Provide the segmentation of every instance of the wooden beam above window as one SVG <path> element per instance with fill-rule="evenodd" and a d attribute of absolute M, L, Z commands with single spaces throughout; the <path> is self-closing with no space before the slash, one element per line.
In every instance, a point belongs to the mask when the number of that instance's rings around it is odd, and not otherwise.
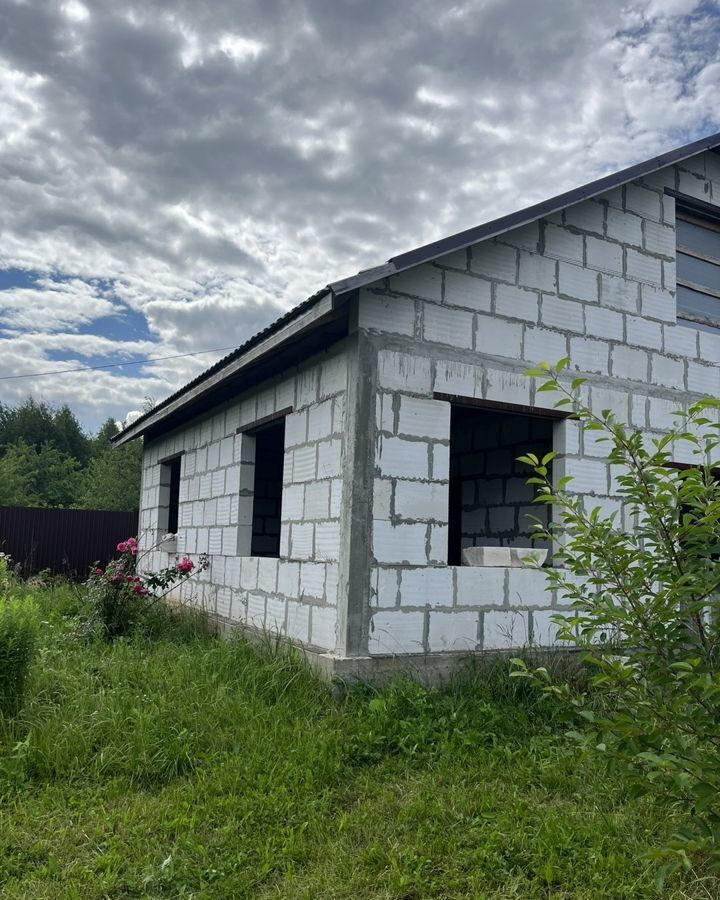
<path fill-rule="evenodd" d="M 246 433 L 262 429 L 269 426 L 291 414 L 295 410 L 291 405 L 278 411 L 241 426 L 236 429 L 236 434 Z"/>
<path fill-rule="evenodd" d="M 568 411 L 553 409 L 548 409 L 519 404 L 475 398 L 470 398 L 463 396 L 438 392 L 434 392 L 433 399 L 449 402 L 457 406 L 471 407 L 491 411 L 498 411 L 539 418 L 548 418 L 558 420 L 567 419 L 572 413 Z"/>

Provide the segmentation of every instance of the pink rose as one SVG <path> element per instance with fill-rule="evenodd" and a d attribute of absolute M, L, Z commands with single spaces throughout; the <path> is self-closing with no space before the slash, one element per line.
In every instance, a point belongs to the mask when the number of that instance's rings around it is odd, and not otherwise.
<path fill-rule="evenodd" d="M 94 571 L 94 574 L 100 576 L 101 576 L 104 574 L 104 570 L 100 568 L 96 568 Z"/>
<path fill-rule="evenodd" d="M 189 574 L 194 568 L 194 563 L 186 555 L 182 560 L 175 564 L 178 571 L 182 574 Z"/>
<path fill-rule="evenodd" d="M 112 576 L 111 581 L 113 584 L 117 584 L 121 582 L 121 578 L 119 575 L 116 575 Z"/>
<path fill-rule="evenodd" d="M 119 542 L 117 546 L 117 551 L 121 552 L 125 552 L 127 547 L 126 542 Z"/>

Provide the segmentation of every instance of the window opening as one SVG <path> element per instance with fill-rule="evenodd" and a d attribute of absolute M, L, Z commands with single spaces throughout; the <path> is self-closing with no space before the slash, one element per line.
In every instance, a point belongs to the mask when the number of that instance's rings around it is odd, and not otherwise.
<path fill-rule="evenodd" d="M 282 419 L 252 432 L 255 442 L 255 459 L 253 489 L 253 514 L 252 519 L 251 556 L 280 557 L 280 541 L 285 433 L 285 418 Z"/>
<path fill-rule="evenodd" d="M 715 330 L 720 327 L 720 210 L 718 219 L 702 215 L 691 208 L 678 205 L 676 209 L 677 316 L 684 324 L 703 330 Z"/>
<path fill-rule="evenodd" d="M 159 529 L 162 535 L 169 534 L 176 535 L 178 528 L 179 498 L 181 467 L 181 456 L 161 463 L 161 490 L 165 495 L 162 499 L 167 502 L 161 504 L 159 519 Z"/>
<path fill-rule="evenodd" d="M 526 483 L 532 473 L 527 465 L 517 461 L 517 457 L 531 451 L 540 457 L 552 450 L 553 419 L 523 414 L 471 407 L 453 404 L 451 413 L 448 564 L 462 565 L 462 548 L 473 546 L 488 546 L 549 548 L 548 543 L 531 539 L 533 521 L 527 516 L 535 516 L 547 526 L 550 521 L 550 505 L 533 504 L 534 486 Z"/>

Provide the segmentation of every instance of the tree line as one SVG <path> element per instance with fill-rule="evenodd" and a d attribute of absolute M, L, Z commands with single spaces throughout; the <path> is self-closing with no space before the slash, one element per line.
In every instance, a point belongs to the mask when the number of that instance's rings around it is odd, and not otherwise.
<path fill-rule="evenodd" d="M 55 507 L 112 510 L 135 510 L 139 504 L 142 444 L 138 440 L 113 449 L 110 439 L 120 431 L 115 421 L 109 417 L 92 437 L 84 432 L 77 418 L 68 405 L 56 408 L 45 402 L 29 398 L 17 406 L 0 405 L 0 506 Z"/>

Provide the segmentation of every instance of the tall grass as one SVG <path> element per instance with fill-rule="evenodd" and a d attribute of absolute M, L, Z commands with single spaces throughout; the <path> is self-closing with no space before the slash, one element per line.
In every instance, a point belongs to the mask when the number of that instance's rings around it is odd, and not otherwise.
<path fill-rule="evenodd" d="M 2 557 L 0 561 L 0 717 L 5 718 L 15 715 L 22 705 L 28 673 L 35 655 L 39 625 L 38 609 L 32 597 L 15 594 L 11 591 L 12 581 L 6 558 Z"/>
<path fill-rule="evenodd" d="M 613 775 L 582 761 L 566 746 L 555 711 L 507 675 L 507 662 L 497 659 L 467 670 L 441 691 L 426 691 L 403 678 L 380 690 L 356 687 L 334 702 L 329 686 L 315 679 L 298 654 L 270 641 L 257 648 L 240 639 L 217 640 L 198 617 L 161 610 L 142 632 L 111 645 L 82 638 L 82 597 L 57 584 L 39 595 L 44 623 L 38 664 L 30 673 L 26 706 L 0 726 L 0 893 L 4 898 L 107 897 L 298 898 L 541 898 L 654 897 L 651 864 L 642 857 L 668 823 L 656 821 L 647 805 L 629 800 Z M 674 885 L 675 896 L 699 896 L 690 877 Z"/>
<path fill-rule="evenodd" d="M 201 616 L 158 609 L 142 630 L 131 639 L 110 644 L 80 640 L 46 606 L 48 639 L 32 683 L 32 697 L 20 715 L 4 726 L 6 743 L 30 736 L 26 767 L 32 779 L 126 777 L 130 782 L 147 785 L 165 783 L 204 764 L 218 752 L 250 750 L 260 728 L 277 719 L 295 723 L 298 715 L 319 714 L 324 702 L 329 702 L 327 687 L 318 684 L 294 652 L 253 649 L 244 639 L 220 641 L 213 637 Z M 54 595 L 65 609 L 71 605 L 62 590 Z M 241 721 L 252 727 L 237 728 Z"/>

